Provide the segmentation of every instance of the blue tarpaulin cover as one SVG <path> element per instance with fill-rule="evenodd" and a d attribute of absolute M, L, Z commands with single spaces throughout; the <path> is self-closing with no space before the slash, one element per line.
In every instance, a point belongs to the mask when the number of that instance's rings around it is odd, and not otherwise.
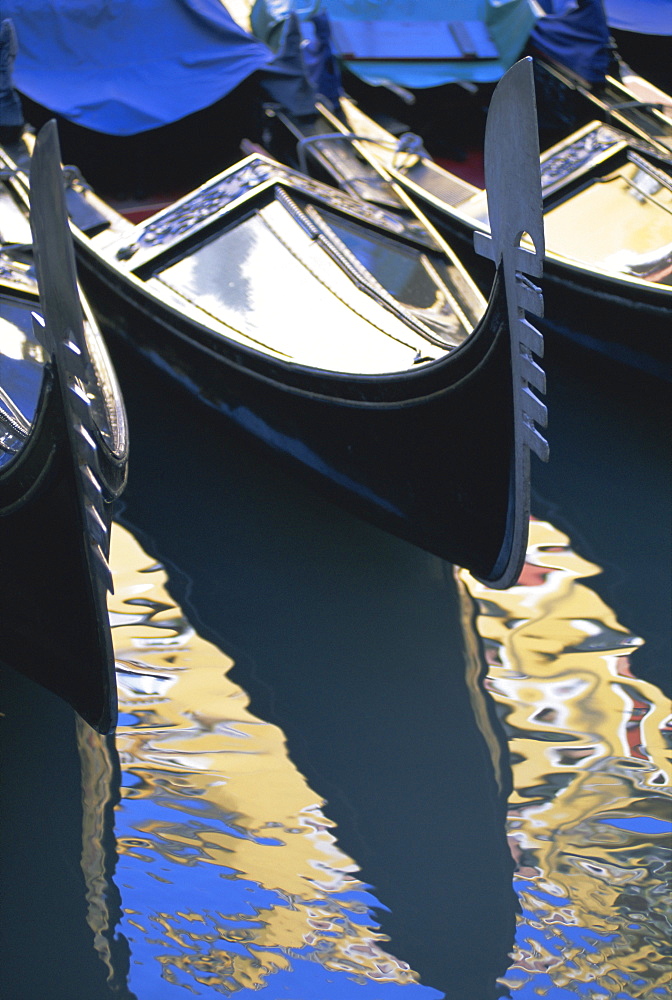
<path fill-rule="evenodd" d="M 603 81 L 613 58 L 610 42 L 610 36 L 602 0 L 539 0 L 545 14 L 536 24 L 531 35 L 531 42 L 548 57 L 572 70 L 588 83 L 598 83 Z"/>
<path fill-rule="evenodd" d="M 270 63 L 274 56 L 268 47 L 242 30 L 218 0 L 0 0 L 0 19 L 12 18 L 18 38 L 18 52 L 14 72 L 14 86 L 28 97 L 82 126 L 114 135 L 132 135 L 173 122 L 215 103 L 257 70 Z"/>
<path fill-rule="evenodd" d="M 612 28 L 638 33 L 667 36 L 672 36 L 672 0 L 605 0 L 605 5 L 608 23 Z"/>

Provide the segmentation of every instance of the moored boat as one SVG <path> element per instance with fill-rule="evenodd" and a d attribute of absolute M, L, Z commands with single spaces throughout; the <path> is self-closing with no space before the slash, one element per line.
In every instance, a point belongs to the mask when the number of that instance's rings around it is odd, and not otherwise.
<path fill-rule="evenodd" d="M 430 225 L 371 208 L 256 152 L 158 214 L 134 227 L 94 196 L 84 183 L 71 177 L 67 195 L 86 289 L 107 325 L 126 336 L 141 352 L 362 516 L 497 585 L 506 587 L 515 579 L 525 551 L 529 505 L 529 449 L 545 457 L 548 446 L 534 423 L 545 423 L 545 409 L 532 390 L 544 391 L 544 373 L 531 355 L 542 353 L 543 339 L 523 317 L 523 308 L 541 311 L 539 292 L 521 273 L 539 274 L 539 254 L 519 247 L 519 232 L 531 232 L 543 247 L 537 160 L 504 142 L 512 113 L 522 117 L 525 140 L 536 140 L 531 70 L 525 63 L 515 67 L 500 85 L 489 124 L 491 179 L 501 187 L 513 175 L 527 193 L 505 200 L 491 240 L 483 239 L 483 249 L 498 265 L 498 279 L 487 304 L 452 251 Z"/>
<path fill-rule="evenodd" d="M 421 4 L 409 3 L 405 0 L 388 0 L 384 3 L 359 2 L 355 0 L 310 0 L 299 5 L 276 0 L 257 0 L 251 5 L 250 24 L 254 34 L 272 47 L 279 46 L 284 21 L 293 13 L 304 23 L 325 14 L 329 17 L 332 50 L 345 69 L 370 85 L 401 92 L 454 83 L 472 85 L 497 82 L 520 56 L 538 16 L 538 6 L 529 0 L 460 0 L 447 5 L 441 0 L 426 0 Z M 306 42 L 310 45 L 312 32 L 307 30 Z"/>
<path fill-rule="evenodd" d="M 666 64 L 656 65 L 663 55 L 668 62 L 672 51 L 669 40 L 649 34 L 649 60 L 642 62 L 639 72 L 628 65 L 629 56 L 619 46 L 627 41 L 621 32 L 612 33 L 613 10 L 601 0 L 543 0 L 545 15 L 537 22 L 530 36 L 528 51 L 534 56 L 541 131 L 549 136 L 541 143 L 548 146 L 596 118 L 643 139 L 665 156 L 672 154 L 672 97 L 664 91 L 670 87 L 644 78 L 646 72 L 660 81 L 671 80 Z M 663 13 L 662 8 L 646 23 L 646 13 L 632 8 L 628 19 L 644 30 L 652 30 L 655 22 L 663 34 L 672 32 L 672 15 Z"/>
<path fill-rule="evenodd" d="M 540 160 L 547 246 L 543 282 L 547 315 L 542 328 L 668 381 L 672 376 L 669 323 L 672 296 L 672 160 L 652 144 L 595 119 L 544 152 Z M 278 109 L 274 114 L 298 146 L 306 166 L 368 200 L 389 206 L 399 205 L 398 189 L 415 199 L 446 238 L 451 239 L 472 269 L 478 265 L 470 250 L 475 233 L 487 233 L 489 224 L 487 192 L 445 169 L 405 137 L 399 141 L 346 97 L 341 99 L 337 114 L 318 103 L 319 116 L 309 123 L 298 123 Z M 491 282 L 491 272 L 478 271 L 483 288 Z"/>
<path fill-rule="evenodd" d="M 128 443 L 125 413 L 117 382 L 98 328 L 77 287 L 73 248 L 65 209 L 56 129 L 48 126 L 37 136 L 31 164 L 30 227 L 25 216 L 25 184 L 17 173 L 5 170 L 0 188 L 0 545 L 3 554 L 0 581 L 0 661 L 37 681 L 69 702 L 89 723 L 103 733 L 109 731 L 116 721 L 116 689 L 106 596 L 111 580 L 107 561 L 112 504 L 125 485 Z"/>

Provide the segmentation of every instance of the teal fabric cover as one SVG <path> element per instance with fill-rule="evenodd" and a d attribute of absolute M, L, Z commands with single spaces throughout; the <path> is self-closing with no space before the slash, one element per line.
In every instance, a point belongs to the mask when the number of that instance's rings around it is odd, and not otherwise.
<path fill-rule="evenodd" d="M 410 89 L 431 87 L 456 82 L 487 83 L 497 81 L 517 59 L 524 48 L 536 20 L 536 12 L 528 0 L 387 0 L 323 0 L 323 6 L 331 18 L 335 52 L 339 55 L 336 40 L 339 20 L 377 21 L 402 24 L 406 22 L 480 22 L 485 25 L 497 51 L 496 57 L 482 60 L 452 59 L 375 61 L 345 60 L 345 65 L 360 78 L 373 85 L 394 85 Z M 403 37 L 403 27 L 399 27 L 400 37 Z"/>

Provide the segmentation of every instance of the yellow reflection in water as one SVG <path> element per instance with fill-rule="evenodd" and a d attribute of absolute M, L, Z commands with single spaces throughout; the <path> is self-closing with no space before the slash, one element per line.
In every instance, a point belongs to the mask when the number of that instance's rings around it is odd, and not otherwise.
<path fill-rule="evenodd" d="M 147 947 L 169 983 L 191 982 L 233 990 L 262 987 L 270 973 L 291 967 L 290 954 L 308 948 L 323 967 L 379 982 L 405 984 L 418 981 L 407 965 L 385 952 L 378 943 L 385 939 L 371 919 L 354 863 L 337 846 L 320 800 L 290 760 L 282 731 L 250 713 L 246 694 L 228 677 L 233 661 L 192 629 L 166 590 L 167 577 L 162 567 L 153 563 L 129 532 L 114 524 L 111 555 L 115 589 L 110 608 L 118 675 L 120 719 L 116 740 L 123 777 L 116 826 L 119 860 L 115 879 L 120 886 L 128 935 L 134 957 Z M 162 905 L 152 904 L 140 889 L 140 878 L 148 875 L 160 886 Z M 243 885 L 263 888 L 261 907 L 251 895 L 252 914 L 239 906 Z M 207 891 L 202 884 L 203 870 L 210 879 Z M 227 943 L 245 947 L 226 949 Z"/>
<path fill-rule="evenodd" d="M 670 754 L 671 705 L 658 688 L 632 675 L 629 660 L 643 640 L 629 633 L 594 591 L 579 581 L 601 571 L 572 551 L 568 538 L 547 522 L 532 521 L 526 564 L 518 584 L 505 592 L 489 590 L 463 570 L 457 576 L 476 603 L 478 629 L 483 639 L 488 666 L 487 687 L 500 706 L 509 737 L 514 783 L 507 828 L 517 869 L 516 884 L 522 908 L 513 963 L 504 982 L 512 990 L 533 986 L 535 995 L 547 995 L 561 987 L 583 996 L 653 997 L 664 995 L 672 977 L 669 956 L 669 850 L 672 814 Z"/>

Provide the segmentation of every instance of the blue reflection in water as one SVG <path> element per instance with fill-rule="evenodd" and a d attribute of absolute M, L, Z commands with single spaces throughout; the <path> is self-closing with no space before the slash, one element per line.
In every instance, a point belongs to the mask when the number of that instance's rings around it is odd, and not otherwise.
<path fill-rule="evenodd" d="M 232 661 L 195 633 L 166 595 L 164 571 L 145 556 L 131 535 L 115 524 L 112 560 L 115 576 L 112 619 L 122 713 L 116 738 L 121 768 L 121 798 L 115 813 L 117 860 L 114 881 L 121 895 L 121 918 L 115 931 L 131 948 L 127 987 L 141 1000 L 184 995 L 185 989 L 197 995 L 238 995 L 268 989 L 276 996 L 336 998 L 365 995 L 380 998 L 402 995 L 430 1000 L 444 995 L 421 984 L 406 964 L 387 952 L 373 912 L 382 905 L 354 875 L 355 865 L 337 846 L 319 801 L 288 757 L 282 732 L 249 713 L 245 693 L 227 677 Z"/>
<path fill-rule="evenodd" d="M 139 565 L 117 584 L 114 614 L 122 715 L 117 739 L 122 771 L 122 794 L 115 821 L 118 856 L 115 878 L 122 900 L 118 931 L 131 947 L 128 987 L 142 1000 L 189 991 L 227 995 L 270 989 L 274 996 L 349 997 L 364 989 L 377 998 L 396 996 L 400 987 L 429 999 L 445 995 L 420 984 L 407 965 L 387 952 L 374 914 L 382 905 L 354 875 L 355 866 L 336 845 L 321 805 L 287 755 L 282 732 L 249 713 L 245 694 L 227 677 L 231 661 L 195 633 L 166 595 L 162 568 L 151 563 L 120 527 L 114 538 Z M 669 705 L 658 689 L 632 675 L 629 658 L 642 641 L 624 629 L 594 591 L 577 581 L 598 571 L 569 548 L 568 539 L 546 522 L 533 522 L 526 565 L 518 585 L 503 593 L 487 589 L 461 570 L 458 576 L 465 608 L 472 599 L 489 669 L 486 685 L 500 707 L 512 750 L 514 789 L 509 805 L 508 832 L 517 867 L 514 884 L 520 903 L 512 966 L 500 982 L 513 996 L 534 1000 L 540 996 L 613 1000 L 662 996 L 667 986 L 665 884 L 669 847 L 670 776 L 662 739 L 670 730 Z"/>

